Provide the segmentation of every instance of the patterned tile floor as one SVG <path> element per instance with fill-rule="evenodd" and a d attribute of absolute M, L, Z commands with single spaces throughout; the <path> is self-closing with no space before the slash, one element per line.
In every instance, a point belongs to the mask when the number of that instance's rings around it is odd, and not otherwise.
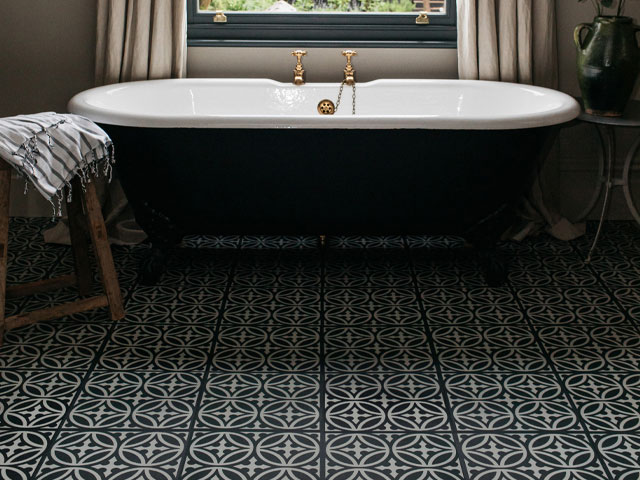
<path fill-rule="evenodd" d="M 158 287 L 144 287 L 136 283 L 136 266 L 148 247 L 114 248 L 127 310 L 126 319 L 112 324 L 103 310 L 8 332 L 0 354 L 0 479 L 441 480 L 637 480 L 640 476 L 640 230 L 628 223 L 608 223 L 597 258 L 590 266 L 583 263 L 591 235 L 569 244 L 542 237 L 502 247 L 512 259 L 510 281 L 502 288 L 486 288 L 472 256 L 458 249 L 461 241 L 448 237 L 332 238 L 328 249 L 321 251 L 313 238 L 263 237 L 189 238 L 185 243 L 194 248 L 179 251 Z M 11 222 L 10 282 L 26 281 L 72 270 L 69 248 L 42 244 L 39 233 L 49 221 L 16 219 Z M 72 290 L 53 295 L 43 294 L 8 305 L 9 313 L 75 297 Z"/>

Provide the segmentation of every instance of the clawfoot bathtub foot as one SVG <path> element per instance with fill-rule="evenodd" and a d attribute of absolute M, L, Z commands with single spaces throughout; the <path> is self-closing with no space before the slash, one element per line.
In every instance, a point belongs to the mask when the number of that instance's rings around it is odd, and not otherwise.
<path fill-rule="evenodd" d="M 491 287 L 498 287 L 503 285 L 507 279 L 508 275 L 508 263 L 499 253 L 496 247 L 492 248 L 483 248 L 477 249 L 477 254 L 479 263 L 488 286 Z"/>
<path fill-rule="evenodd" d="M 512 223 L 514 218 L 513 212 L 506 204 L 498 210 L 475 225 L 465 236 L 468 243 L 472 245 L 475 249 L 478 261 L 488 286 L 493 287 L 501 286 L 507 279 L 508 275 L 508 262 L 500 253 L 497 246 L 501 236 Z"/>
<path fill-rule="evenodd" d="M 142 261 L 139 268 L 139 280 L 142 285 L 155 285 L 158 281 L 164 272 L 170 255 L 172 251 L 181 241 L 182 235 L 174 223 L 165 215 L 159 211 L 144 203 L 139 211 L 136 212 L 136 218 L 143 229 L 148 236 L 152 246 L 150 252 Z"/>
<path fill-rule="evenodd" d="M 158 282 L 165 270 L 169 255 L 169 249 L 160 247 L 153 247 L 149 253 L 141 262 L 139 270 L 139 280 L 142 285 L 150 286 L 154 285 Z"/>

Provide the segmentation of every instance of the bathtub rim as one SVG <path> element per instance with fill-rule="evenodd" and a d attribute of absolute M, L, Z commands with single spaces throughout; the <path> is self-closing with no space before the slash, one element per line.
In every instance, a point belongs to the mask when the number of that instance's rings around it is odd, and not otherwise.
<path fill-rule="evenodd" d="M 561 109 L 517 115 L 464 117 L 435 115 L 365 115 L 343 116 L 301 115 L 202 115 L 182 114 L 169 116 L 154 114 L 119 112 L 104 109 L 88 103 L 92 96 L 123 88 L 144 84 L 165 85 L 172 83 L 214 84 L 231 81 L 241 84 L 266 84 L 281 87 L 292 87 L 292 84 L 262 78 L 185 78 L 181 79 L 146 80 L 95 87 L 81 92 L 70 99 L 67 106 L 69 112 L 84 116 L 98 123 L 127 127 L 154 128 L 175 128 L 256 129 L 369 129 L 374 130 L 391 129 L 476 130 L 512 130 L 559 125 L 573 120 L 582 112 L 579 103 L 572 97 L 562 92 L 548 88 L 515 83 L 477 80 L 441 79 L 379 79 L 357 84 L 361 88 L 370 88 L 381 84 L 426 85 L 453 84 L 524 89 L 533 89 L 542 94 L 551 96 L 561 100 Z M 339 83 L 308 83 L 307 86 L 330 87 L 338 89 Z"/>

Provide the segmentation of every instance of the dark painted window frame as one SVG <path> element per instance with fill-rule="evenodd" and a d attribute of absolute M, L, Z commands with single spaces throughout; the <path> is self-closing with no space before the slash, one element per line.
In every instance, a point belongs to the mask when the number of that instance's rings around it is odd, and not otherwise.
<path fill-rule="evenodd" d="M 214 12 L 198 12 L 198 0 L 188 0 L 188 46 L 241 46 L 264 47 L 282 46 L 301 47 L 380 47 L 455 48 L 457 39 L 456 26 L 456 0 L 448 0 L 447 14 L 441 15 L 430 15 L 430 25 L 419 25 L 415 23 L 416 14 L 344 13 L 323 14 L 319 13 L 290 14 L 239 12 L 226 12 L 227 23 L 213 23 Z"/>

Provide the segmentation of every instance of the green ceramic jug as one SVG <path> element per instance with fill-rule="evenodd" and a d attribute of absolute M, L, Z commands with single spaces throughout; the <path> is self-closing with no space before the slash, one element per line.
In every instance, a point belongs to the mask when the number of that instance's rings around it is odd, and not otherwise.
<path fill-rule="evenodd" d="M 582 24 L 575 26 L 574 39 L 578 50 L 577 65 L 578 79 L 586 112 L 594 115 L 613 116 L 621 116 L 633 90 L 640 68 L 640 50 L 636 35 L 640 28 L 633 24 L 631 17 L 617 16 L 597 16 L 591 24 Z M 583 30 L 588 30 L 586 36 L 582 36 Z"/>

